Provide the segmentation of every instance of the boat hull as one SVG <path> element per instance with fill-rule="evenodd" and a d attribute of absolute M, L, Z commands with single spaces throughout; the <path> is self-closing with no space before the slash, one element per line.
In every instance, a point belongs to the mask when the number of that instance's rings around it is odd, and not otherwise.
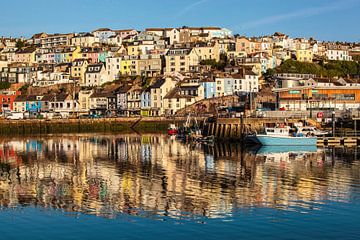
<path fill-rule="evenodd" d="M 264 146 L 316 146 L 317 144 L 317 138 L 315 137 L 291 137 L 277 136 L 261 135 L 257 135 L 256 137 L 259 142 Z"/>
<path fill-rule="evenodd" d="M 178 134 L 178 130 L 174 129 L 168 129 L 168 135 L 173 136 L 173 135 L 177 135 Z"/>

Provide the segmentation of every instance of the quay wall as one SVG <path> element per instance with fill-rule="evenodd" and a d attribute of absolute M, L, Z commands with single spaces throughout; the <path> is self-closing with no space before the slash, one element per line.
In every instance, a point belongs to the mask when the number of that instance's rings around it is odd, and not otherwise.
<path fill-rule="evenodd" d="M 71 133 L 83 133 L 104 132 L 129 133 L 133 132 L 144 133 L 165 133 L 170 123 L 175 123 L 180 124 L 187 120 L 183 118 L 172 119 L 151 117 L 153 118 L 117 118 L 95 119 L 72 119 L 46 120 L 29 119 L 25 120 L 16 120 L 12 121 L 6 120 L 0 120 L 0 135 L 15 135 L 38 134 Z"/>

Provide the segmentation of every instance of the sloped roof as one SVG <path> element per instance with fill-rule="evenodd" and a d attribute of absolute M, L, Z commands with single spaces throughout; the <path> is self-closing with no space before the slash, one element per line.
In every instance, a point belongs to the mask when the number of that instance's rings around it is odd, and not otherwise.
<path fill-rule="evenodd" d="M 164 79 L 158 79 L 155 83 L 150 86 L 151 89 L 158 88 L 159 88 L 164 84 L 166 80 Z"/>

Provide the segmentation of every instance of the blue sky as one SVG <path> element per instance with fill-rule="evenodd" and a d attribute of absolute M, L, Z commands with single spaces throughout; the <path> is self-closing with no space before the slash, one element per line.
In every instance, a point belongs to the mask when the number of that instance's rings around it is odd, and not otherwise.
<path fill-rule="evenodd" d="M 44 31 L 49 33 L 90 31 L 100 27 L 107 27 L 115 29 L 130 28 L 143 29 L 147 27 L 200 26 L 218 26 L 230 28 L 235 33 L 244 34 L 250 36 L 270 34 L 276 31 L 287 33 L 294 37 L 303 36 L 308 37 L 312 36 L 321 40 L 337 40 L 360 41 L 360 0 L 229 0 L 86 0 L 14 0 L 1 2 L 2 8 L 0 16 L 0 36 L 24 36 L 28 37 L 35 33 Z"/>

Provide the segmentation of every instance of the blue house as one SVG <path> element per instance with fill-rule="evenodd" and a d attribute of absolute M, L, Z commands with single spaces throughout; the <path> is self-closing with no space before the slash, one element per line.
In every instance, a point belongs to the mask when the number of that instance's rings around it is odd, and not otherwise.
<path fill-rule="evenodd" d="M 61 63 L 63 58 L 62 55 L 64 53 L 58 52 L 57 51 L 54 55 L 54 62 L 57 63 Z"/>
<path fill-rule="evenodd" d="M 149 87 L 148 89 L 144 90 L 141 94 L 141 116 L 148 116 L 150 115 L 151 105 L 151 92 Z"/>
<path fill-rule="evenodd" d="M 28 95 L 26 99 L 26 109 L 27 113 L 28 111 L 30 116 L 34 116 L 38 115 L 41 111 L 42 102 L 41 100 L 43 96 L 29 95 Z"/>
<path fill-rule="evenodd" d="M 224 96 L 228 96 L 233 95 L 234 91 L 235 79 L 231 78 L 225 78 L 223 79 L 224 83 Z"/>
<path fill-rule="evenodd" d="M 210 79 L 206 79 L 200 83 L 204 88 L 204 98 L 207 99 L 212 98 L 216 96 L 216 82 L 214 80 Z"/>

